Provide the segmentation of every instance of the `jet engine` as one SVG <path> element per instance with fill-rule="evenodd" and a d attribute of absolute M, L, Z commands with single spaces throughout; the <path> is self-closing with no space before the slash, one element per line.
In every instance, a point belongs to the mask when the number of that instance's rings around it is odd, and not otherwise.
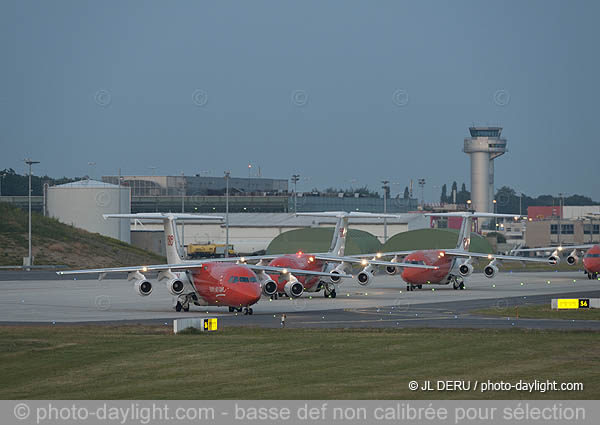
<path fill-rule="evenodd" d="M 290 274 L 289 280 L 284 287 L 284 291 L 287 296 L 291 298 L 296 298 L 301 296 L 304 292 L 304 288 L 302 284 L 298 281 L 296 277 Z"/>
<path fill-rule="evenodd" d="M 184 291 L 185 287 L 184 282 L 180 279 L 175 278 L 170 280 L 169 280 L 166 285 L 168 290 L 172 295 L 176 296 L 181 295 Z"/>
<path fill-rule="evenodd" d="M 362 286 L 366 286 L 370 284 L 374 273 L 374 269 L 372 265 L 367 265 L 362 271 L 358 273 L 357 277 L 358 283 Z"/>
<path fill-rule="evenodd" d="M 578 263 L 579 259 L 579 258 L 577 255 L 577 251 L 575 250 L 573 250 L 569 255 L 566 260 L 569 265 L 575 265 Z"/>
<path fill-rule="evenodd" d="M 558 252 L 558 250 L 555 250 L 550 256 L 548 259 L 548 263 L 552 265 L 558 265 L 560 262 L 560 256 Z"/>
<path fill-rule="evenodd" d="M 493 262 L 489 264 L 484 268 L 484 275 L 488 278 L 493 278 L 498 272 L 498 268 Z"/>
<path fill-rule="evenodd" d="M 152 285 L 149 281 L 144 279 L 140 279 L 135 281 L 134 286 L 135 289 L 140 296 L 147 296 L 151 294 L 153 289 Z"/>
<path fill-rule="evenodd" d="M 459 269 L 459 272 L 462 277 L 467 277 L 471 275 L 473 271 L 474 268 L 472 264 L 467 262 L 460 265 L 458 269 Z"/>
<path fill-rule="evenodd" d="M 267 296 L 271 296 L 275 294 L 277 291 L 277 286 L 276 282 L 271 279 L 267 277 L 266 279 L 261 279 L 260 282 L 263 294 Z"/>
<path fill-rule="evenodd" d="M 395 275 L 397 272 L 398 274 L 399 268 L 397 267 L 391 266 L 387 266 L 386 265 L 385 270 L 388 275 Z M 389 262 L 398 262 L 398 257 L 396 256 Z"/>
<path fill-rule="evenodd" d="M 344 274 L 346 273 L 343 262 L 336 267 L 329 273 L 336 274 Z M 342 279 L 343 278 L 339 277 L 330 276 L 329 278 L 332 283 L 337 284 L 341 283 Z"/>

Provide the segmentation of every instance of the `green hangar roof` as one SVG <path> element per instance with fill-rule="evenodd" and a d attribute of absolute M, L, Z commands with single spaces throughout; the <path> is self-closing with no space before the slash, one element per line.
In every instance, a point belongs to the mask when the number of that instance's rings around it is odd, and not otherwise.
<path fill-rule="evenodd" d="M 282 233 L 272 240 L 267 249 L 266 254 L 275 254 L 294 253 L 299 251 L 308 252 L 327 252 L 330 247 L 334 229 L 333 227 L 320 227 L 316 228 L 296 229 Z M 354 229 L 349 229 L 346 240 L 346 248 L 345 253 L 348 255 L 376 252 L 382 250 L 382 245 L 375 236 L 365 231 Z"/>
<path fill-rule="evenodd" d="M 436 249 L 440 248 L 445 249 L 455 248 L 457 244 L 459 230 L 451 229 L 433 229 L 427 228 L 408 231 L 397 234 L 390 238 L 382 248 L 383 252 L 412 250 L 419 249 Z M 489 242 L 478 234 L 471 233 L 471 240 L 470 251 L 474 252 L 489 253 L 493 253 L 493 249 Z"/>

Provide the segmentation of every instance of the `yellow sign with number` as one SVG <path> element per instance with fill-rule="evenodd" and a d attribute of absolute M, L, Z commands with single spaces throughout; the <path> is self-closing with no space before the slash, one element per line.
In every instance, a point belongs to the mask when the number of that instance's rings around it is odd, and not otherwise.
<path fill-rule="evenodd" d="M 204 320 L 204 330 L 207 331 L 216 331 L 217 329 L 217 318 L 210 318 Z"/>
<path fill-rule="evenodd" d="M 590 299 L 557 299 L 557 309 L 573 309 L 586 308 L 590 308 Z"/>
<path fill-rule="evenodd" d="M 579 307 L 579 299 L 558 299 L 557 302 L 557 308 L 560 309 L 578 309 Z"/>

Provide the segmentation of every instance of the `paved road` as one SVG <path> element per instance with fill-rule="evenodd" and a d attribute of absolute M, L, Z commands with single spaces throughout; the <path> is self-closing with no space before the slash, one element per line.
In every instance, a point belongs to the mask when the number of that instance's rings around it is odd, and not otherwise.
<path fill-rule="evenodd" d="M 354 281 L 345 282 L 340 288 L 336 299 L 324 299 L 321 294 L 307 294 L 296 300 L 283 299 L 272 301 L 264 299 L 254 307 L 254 315 L 246 316 L 227 313 L 225 309 L 216 307 L 193 307 L 189 313 L 175 313 L 172 308 L 173 299 L 162 285 L 158 285 L 150 297 L 140 297 L 135 294 L 130 283 L 122 279 L 96 280 L 75 280 L 71 277 L 54 278 L 53 274 L 36 271 L 38 279 L 33 279 L 31 274 L 20 272 L 10 280 L 0 281 L 0 324 L 9 324 L 144 323 L 159 323 L 171 326 L 173 318 L 189 317 L 218 316 L 222 325 L 280 327 L 281 315 L 286 313 L 286 327 L 398 327 L 413 326 L 501 328 L 512 327 L 578 329 L 600 329 L 600 321 L 577 321 L 478 317 L 467 312 L 473 309 L 519 305 L 527 303 L 548 303 L 552 297 L 600 297 L 600 282 L 589 280 L 578 272 L 502 273 L 491 280 L 478 273 L 467 280 L 467 289 L 461 292 L 442 285 L 407 293 L 404 284 L 398 277 L 379 275 L 369 287 L 361 287 Z M 39 279 L 50 275 L 53 279 Z"/>

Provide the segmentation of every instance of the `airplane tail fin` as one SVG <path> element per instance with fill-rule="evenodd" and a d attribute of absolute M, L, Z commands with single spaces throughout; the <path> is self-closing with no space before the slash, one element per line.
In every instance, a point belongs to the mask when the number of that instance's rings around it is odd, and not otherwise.
<path fill-rule="evenodd" d="M 191 214 L 157 213 L 140 213 L 136 214 L 106 214 L 102 216 L 106 219 L 111 218 L 149 220 L 159 220 L 163 222 L 164 227 L 165 247 L 168 264 L 177 264 L 183 262 L 184 254 L 179 251 L 178 247 L 180 246 L 176 223 L 177 220 L 222 220 L 221 216 L 204 216 Z"/>
<path fill-rule="evenodd" d="M 468 212 L 442 213 L 437 213 L 425 214 L 425 216 L 432 217 L 462 217 L 463 219 L 459 233 L 456 249 L 465 252 L 469 251 L 471 239 L 470 235 L 471 233 L 474 218 L 512 218 L 516 220 L 520 218 L 520 215 L 508 214 L 483 213 L 470 211 Z"/>
<path fill-rule="evenodd" d="M 398 215 L 390 214 L 382 214 L 363 212 L 352 212 L 335 211 L 331 212 L 320 212 L 296 213 L 297 216 L 333 217 L 337 218 L 336 225 L 333 235 L 329 251 L 328 253 L 337 256 L 344 256 L 346 239 L 348 228 L 348 223 L 350 218 L 398 218 Z"/>

